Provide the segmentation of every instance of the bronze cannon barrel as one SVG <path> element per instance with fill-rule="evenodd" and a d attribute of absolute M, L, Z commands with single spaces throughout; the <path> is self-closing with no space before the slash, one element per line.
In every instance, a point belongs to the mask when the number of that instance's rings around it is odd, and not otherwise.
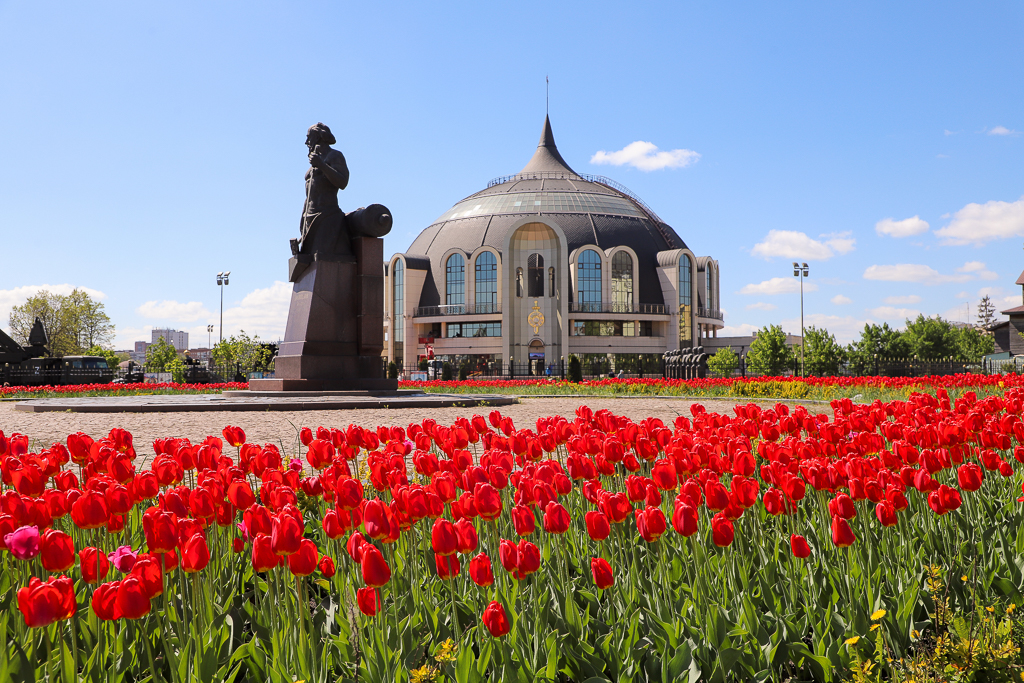
<path fill-rule="evenodd" d="M 382 237 L 389 233 L 393 224 L 392 215 L 388 208 L 379 204 L 372 204 L 346 214 L 345 222 L 350 238 L 359 237 Z"/>

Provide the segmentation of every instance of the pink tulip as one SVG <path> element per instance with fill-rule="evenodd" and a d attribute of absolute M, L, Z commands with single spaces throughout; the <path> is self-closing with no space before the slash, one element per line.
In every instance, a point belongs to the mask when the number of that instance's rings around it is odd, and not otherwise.
<path fill-rule="evenodd" d="M 7 548 L 15 558 L 22 560 L 28 560 L 38 555 L 40 551 L 40 534 L 37 526 L 22 526 L 4 537 L 4 541 Z"/>
<path fill-rule="evenodd" d="M 113 565 L 120 571 L 124 573 L 130 572 L 136 563 L 138 553 L 132 550 L 131 546 L 124 545 L 119 547 L 113 552 L 108 554 L 108 558 Z"/>

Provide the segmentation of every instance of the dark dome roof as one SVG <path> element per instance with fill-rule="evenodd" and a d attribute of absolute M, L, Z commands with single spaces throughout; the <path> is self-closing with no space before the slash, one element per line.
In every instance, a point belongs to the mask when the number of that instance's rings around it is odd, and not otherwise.
<path fill-rule="evenodd" d="M 538 147 L 529 163 L 517 174 L 492 180 L 487 188 L 459 202 L 419 235 L 406 252 L 410 255 L 426 255 L 430 260 L 436 287 L 424 287 L 420 305 L 438 305 L 439 291 L 444 291 L 444 269 L 441 259 L 448 249 L 459 248 L 469 253 L 484 245 L 501 250 L 510 227 L 528 215 L 549 215 L 565 232 L 569 253 L 583 245 L 594 244 L 605 250 L 618 246 L 628 246 L 636 253 L 639 303 L 664 303 L 658 278 L 652 276 L 657 266 L 657 252 L 686 247 L 679 235 L 628 189 L 604 177 L 578 174 L 571 169 L 558 152 L 547 117 Z"/>

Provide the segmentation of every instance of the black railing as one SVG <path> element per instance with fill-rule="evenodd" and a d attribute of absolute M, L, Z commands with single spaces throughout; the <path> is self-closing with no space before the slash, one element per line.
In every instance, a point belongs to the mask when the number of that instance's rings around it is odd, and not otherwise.
<path fill-rule="evenodd" d="M 664 304 L 641 304 L 635 305 L 627 303 L 593 302 L 570 302 L 568 310 L 572 313 L 630 313 L 651 314 L 666 315 L 666 308 Z"/>
<path fill-rule="evenodd" d="M 414 317 L 446 316 L 465 315 L 496 314 L 501 314 L 501 304 L 489 303 L 487 304 L 468 304 L 446 305 L 417 307 L 414 312 Z"/>
<path fill-rule="evenodd" d="M 718 309 L 709 309 L 711 308 L 697 307 L 697 317 L 704 318 L 715 319 L 720 321 L 724 321 L 724 314 Z"/>

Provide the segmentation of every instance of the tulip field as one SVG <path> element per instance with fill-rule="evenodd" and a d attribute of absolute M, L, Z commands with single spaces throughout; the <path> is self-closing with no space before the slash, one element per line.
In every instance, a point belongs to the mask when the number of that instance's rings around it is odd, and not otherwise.
<path fill-rule="evenodd" d="M 934 393 L 870 404 L 834 399 L 830 414 L 811 414 L 804 407 L 736 405 L 731 415 L 708 413 L 697 403 L 670 425 L 652 417 L 638 422 L 584 406 L 522 426 L 496 411 L 441 425 L 430 419 L 407 425 L 302 427 L 296 453 L 248 442 L 241 429 L 227 425 L 221 435 L 134 443 L 131 434 L 115 426 L 107 435 L 70 434 L 63 443 L 35 444 L 28 435 L 0 433 L 0 639 L 0 681 L 459 681 L 653 681 L 1022 680 L 1024 631 L 1015 607 L 1024 600 L 1024 387 L 982 397 L 968 390 L 953 399 L 939 386 Z"/>

